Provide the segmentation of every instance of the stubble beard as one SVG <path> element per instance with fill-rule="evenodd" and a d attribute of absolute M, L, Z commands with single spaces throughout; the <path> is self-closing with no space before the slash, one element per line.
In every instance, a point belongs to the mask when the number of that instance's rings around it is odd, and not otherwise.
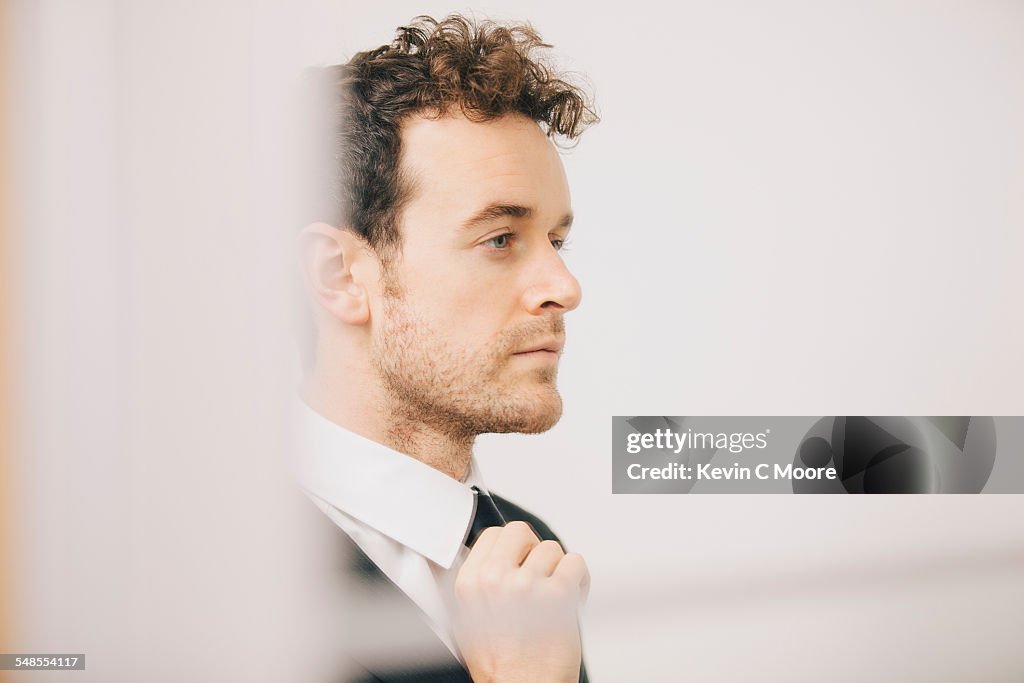
<path fill-rule="evenodd" d="M 384 410 L 390 415 L 398 432 L 414 431 L 420 424 L 451 439 L 471 442 L 477 435 L 487 433 L 541 433 L 553 427 L 561 417 L 562 401 L 556 386 L 557 366 L 532 367 L 514 375 L 506 371 L 513 360 L 511 354 L 526 344 L 563 333 L 564 325 L 561 315 L 534 321 L 503 332 L 496 341 L 474 350 L 454 349 L 443 332 L 433 328 L 417 314 L 401 290 L 393 285 L 386 290 L 381 326 L 373 341 L 373 360 L 386 394 Z"/>

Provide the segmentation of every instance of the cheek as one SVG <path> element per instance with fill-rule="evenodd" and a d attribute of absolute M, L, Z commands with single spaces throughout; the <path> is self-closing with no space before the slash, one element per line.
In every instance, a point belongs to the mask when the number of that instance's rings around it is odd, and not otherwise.
<path fill-rule="evenodd" d="M 438 324 L 438 329 L 458 339 L 464 339 L 487 340 L 500 334 L 514 316 L 518 303 L 514 278 L 492 263 L 479 264 L 468 258 L 463 261 L 456 260 L 438 268 L 419 269 L 407 279 L 408 296 L 414 299 L 424 316 Z"/>
<path fill-rule="evenodd" d="M 453 345 L 468 351 L 481 351 L 493 344 L 500 336 L 507 323 L 507 316 L 483 297 L 479 298 L 462 296 L 454 296 L 442 305 L 442 310 L 436 312 L 438 321 L 444 334 L 452 341 Z"/>

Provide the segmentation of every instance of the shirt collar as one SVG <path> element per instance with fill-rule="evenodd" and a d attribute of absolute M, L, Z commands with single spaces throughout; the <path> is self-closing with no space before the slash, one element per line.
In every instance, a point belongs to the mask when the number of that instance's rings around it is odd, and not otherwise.
<path fill-rule="evenodd" d="M 296 446 L 293 467 L 300 486 L 354 518 L 447 569 L 452 566 L 464 542 L 474 513 L 475 495 L 470 487 L 474 485 L 486 493 L 475 459 L 471 459 L 465 482 L 460 482 L 415 459 L 348 430 L 330 421 L 299 400 L 295 425 Z"/>

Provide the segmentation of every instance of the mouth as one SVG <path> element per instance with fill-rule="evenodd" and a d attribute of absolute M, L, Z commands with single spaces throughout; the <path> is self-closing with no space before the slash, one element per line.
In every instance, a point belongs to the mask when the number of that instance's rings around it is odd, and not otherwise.
<path fill-rule="evenodd" d="M 551 339 L 538 342 L 512 354 L 516 356 L 545 355 L 551 355 L 555 357 L 561 354 L 564 344 L 564 339 Z"/>

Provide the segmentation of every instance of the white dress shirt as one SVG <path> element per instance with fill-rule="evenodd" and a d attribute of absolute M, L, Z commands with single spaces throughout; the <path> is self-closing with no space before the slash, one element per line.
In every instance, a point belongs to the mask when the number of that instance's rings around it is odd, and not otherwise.
<path fill-rule="evenodd" d="M 487 493 L 474 458 L 464 481 L 460 482 L 410 456 L 398 452 L 329 421 L 300 401 L 295 427 L 297 439 L 294 464 L 297 481 L 318 507 L 359 546 L 369 559 L 421 609 L 429 626 L 460 662 L 461 657 L 451 632 L 450 607 L 455 576 L 469 552 L 464 544 L 475 512 L 476 498 L 471 485 Z"/>

